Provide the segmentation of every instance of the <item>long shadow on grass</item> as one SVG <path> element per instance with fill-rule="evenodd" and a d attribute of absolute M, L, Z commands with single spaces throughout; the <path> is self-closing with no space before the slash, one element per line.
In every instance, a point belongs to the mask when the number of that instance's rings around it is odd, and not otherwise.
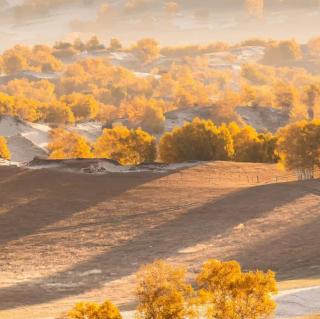
<path fill-rule="evenodd" d="M 0 216 L 0 246 L 4 247 L 8 242 L 22 238 L 28 235 L 35 235 L 42 228 L 68 218 L 77 213 L 95 206 L 102 202 L 108 201 L 115 197 L 120 195 L 129 190 L 144 184 L 171 174 L 140 173 L 98 175 L 87 175 L 48 170 L 34 170 L 14 169 L 10 168 L 5 170 L 0 168 L 0 212 L 2 208 L 4 211 Z"/>
<path fill-rule="evenodd" d="M 186 212 L 175 219 L 164 223 L 155 228 L 145 230 L 142 234 L 82 263 L 77 264 L 65 271 L 43 278 L 39 281 L 29 281 L 5 288 L 0 290 L 0 310 L 49 302 L 54 300 L 79 294 L 101 287 L 105 283 L 133 273 L 144 263 L 151 262 L 154 257 L 165 258 L 175 254 L 182 249 L 207 240 L 232 228 L 240 223 L 244 223 L 251 219 L 257 218 L 279 206 L 289 203 L 305 195 L 309 192 L 301 183 L 287 183 L 254 187 L 233 192 L 217 200 L 212 201 L 198 208 L 186 210 Z M 93 269 L 101 269 L 102 273 L 96 276 L 91 276 L 86 279 L 80 274 Z M 46 285 L 48 282 L 53 283 L 74 284 L 63 290 L 51 286 L 50 288 Z M 80 284 L 75 287 L 74 283 Z"/>

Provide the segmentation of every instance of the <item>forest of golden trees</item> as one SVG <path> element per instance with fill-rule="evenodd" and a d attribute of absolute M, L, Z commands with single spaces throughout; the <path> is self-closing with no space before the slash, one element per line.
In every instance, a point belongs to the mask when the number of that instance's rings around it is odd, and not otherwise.
<path fill-rule="evenodd" d="M 5 51 L 0 57 L 0 70 L 9 79 L 0 85 L 0 115 L 14 116 L 26 121 L 47 123 L 53 127 L 49 149 L 51 158 L 103 157 L 116 160 L 123 164 L 137 164 L 159 160 L 170 163 L 192 160 L 230 160 L 246 162 L 280 162 L 290 169 L 297 169 L 290 157 L 297 159 L 297 152 L 301 152 L 299 141 L 291 138 L 293 134 L 307 135 L 310 141 L 303 146 L 312 148 L 313 152 L 309 152 L 311 159 L 302 158 L 299 168 L 312 169 L 320 164 L 316 156 L 318 147 L 316 137 L 319 124 L 313 120 L 320 117 L 320 77 L 298 67 L 283 66 L 283 61 L 299 61 L 304 54 L 300 44 L 293 40 L 279 41 L 251 39 L 232 46 L 220 42 L 202 46 L 162 47 L 153 39 L 143 39 L 125 49 L 118 39 L 112 39 L 109 47 L 105 47 L 96 36 L 85 42 L 77 38 L 73 43 L 57 42 L 53 47 L 38 45 L 31 48 L 19 45 Z M 237 78 L 231 70 L 218 70 L 210 67 L 206 54 L 249 45 L 257 45 L 265 48 L 265 53 L 261 63 L 244 63 Z M 236 113 L 237 106 L 272 108 L 281 112 L 293 125 L 280 130 L 275 136 L 267 132 L 258 133 L 251 127 L 243 125 Z M 107 58 L 102 57 L 67 60 L 78 53 L 92 50 L 119 51 L 132 54 L 142 67 L 151 65 L 164 56 L 173 60 L 166 71 L 159 71 L 155 65 L 150 70 L 150 76 L 140 77 L 130 69 L 112 64 Z M 172 110 L 182 110 L 197 106 L 215 106 L 216 110 L 208 121 L 198 119 L 165 133 L 165 113 Z M 72 131 L 73 124 L 94 120 L 103 123 L 107 127 L 93 145 L 83 137 Z M 58 74 L 54 79 L 32 80 L 16 74 L 26 72 Z M 314 37 L 306 45 L 310 57 L 316 57 L 320 52 L 320 40 Z M 0 157 L 9 158 L 4 141 L 0 141 L 3 149 Z M 124 118 L 127 126 L 113 127 L 114 123 Z"/>

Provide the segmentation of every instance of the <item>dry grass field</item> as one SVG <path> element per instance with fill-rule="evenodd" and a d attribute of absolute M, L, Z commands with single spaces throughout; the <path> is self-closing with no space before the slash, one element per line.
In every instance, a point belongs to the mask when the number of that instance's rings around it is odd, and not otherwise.
<path fill-rule="evenodd" d="M 84 174 L 45 169 L 31 170 L 26 168 L 0 167 L 0 319 L 44 319 L 54 318 L 80 300 L 101 300 L 108 298 L 125 310 L 131 310 L 135 302 L 133 296 L 134 274 L 141 265 L 157 258 L 163 258 L 188 267 L 190 278 L 199 269 L 199 265 L 208 258 L 233 259 L 240 261 L 245 269 L 271 269 L 277 272 L 279 281 L 297 280 L 319 280 L 320 266 L 319 236 L 320 230 L 320 184 L 318 180 L 300 182 L 294 181 L 294 177 L 278 169 L 276 165 L 216 162 L 198 164 L 192 167 L 164 173 L 156 172 L 114 173 L 100 175 Z"/>

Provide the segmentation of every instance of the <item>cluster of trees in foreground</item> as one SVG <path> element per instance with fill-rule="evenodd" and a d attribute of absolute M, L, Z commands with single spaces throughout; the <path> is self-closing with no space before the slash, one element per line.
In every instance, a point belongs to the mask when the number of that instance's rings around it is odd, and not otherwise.
<path fill-rule="evenodd" d="M 275 274 L 271 271 L 266 272 L 258 271 L 243 272 L 239 263 L 235 261 L 223 262 L 211 259 L 204 263 L 195 281 L 195 289 L 186 279 L 186 271 L 183 267 L 175 266 L 164 261 L 158 260 L 141 268 L 137 275 L 136 297 L 138 302 L 137 311 L 137 319 L 173 319 L 196 318 L 200 317 L 213 319 L 255 319 L 271 317 L 276 307 L 276 305 L 271 296 L 277 293 Z M 122 317 L 117 307 L 108 300 L 101 304 L 86 302 L 78 303 L 66 316 L 70 319 L 121 319 Z"/>
<path fill-rule="evenodd" d="M 223 160 L 227 161 L 273 163 L 279 162 L 288 169 L 301 172 L 312 177 L 313 170 L 320 166 L 320 120 L 306 121 L 300 121 L 282 128 L 274 136 L 270 133 L 258 133 L 250 126 L 239 127 L 236 123 L 224 124 L 218 127 L 211 120 L 202 120 L 197 118 L 190 122 L 186 122 L 182 127 L 178 127 L 169 132 L 165 133 L 157 145 L 156 138 L 141 129 L 129 129 L 123 126 L 119 126 L 111 129 L 104 129 L 102 134 L 93 145 L 84 137 L 75 132 L 59 128 L 51 130 L 51 141 L 48 147 L 51 159 L 96 158 L 105 158 L 115 160 L 124 165 L 135 165 L 154 162 L 158 159 L 166 163 L 177 163 L 196 160 L 201 161 Z M 10 152 L 4 138 L 0 136 L 0 158 L 10 159 Z"/>

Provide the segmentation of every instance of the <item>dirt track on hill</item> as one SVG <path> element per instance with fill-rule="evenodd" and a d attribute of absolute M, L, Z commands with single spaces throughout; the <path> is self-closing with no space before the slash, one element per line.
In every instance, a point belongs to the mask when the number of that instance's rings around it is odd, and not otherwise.
<path fill-rule="evenodd" d="M 134 272 L 143 264 L 158 258 L 164 258 L 187 266 L 191 278 L 206 258 L 233 259 L 240 261 L 245 269 L 272 269 L 276 271 L 279 279 L 296 279 L 317 276 L 320 272 L 320 254 L 319 250 L 320 234 L 320 181 L 294 182 L 272 165 L 223 163 L 198 164 L 194 167 L 165 174 L 149 173 L 113 174 L 96 176 L 49 170 L 33 170 L 0 166 L 0 318 L 52 318 L 79 300 L 101 300 L 108 298 L 125 309 L 130 309 L 133 303 Z M 271 184 L 261 183 L 274 181 L 289 180 L 285 183 Z"/>

